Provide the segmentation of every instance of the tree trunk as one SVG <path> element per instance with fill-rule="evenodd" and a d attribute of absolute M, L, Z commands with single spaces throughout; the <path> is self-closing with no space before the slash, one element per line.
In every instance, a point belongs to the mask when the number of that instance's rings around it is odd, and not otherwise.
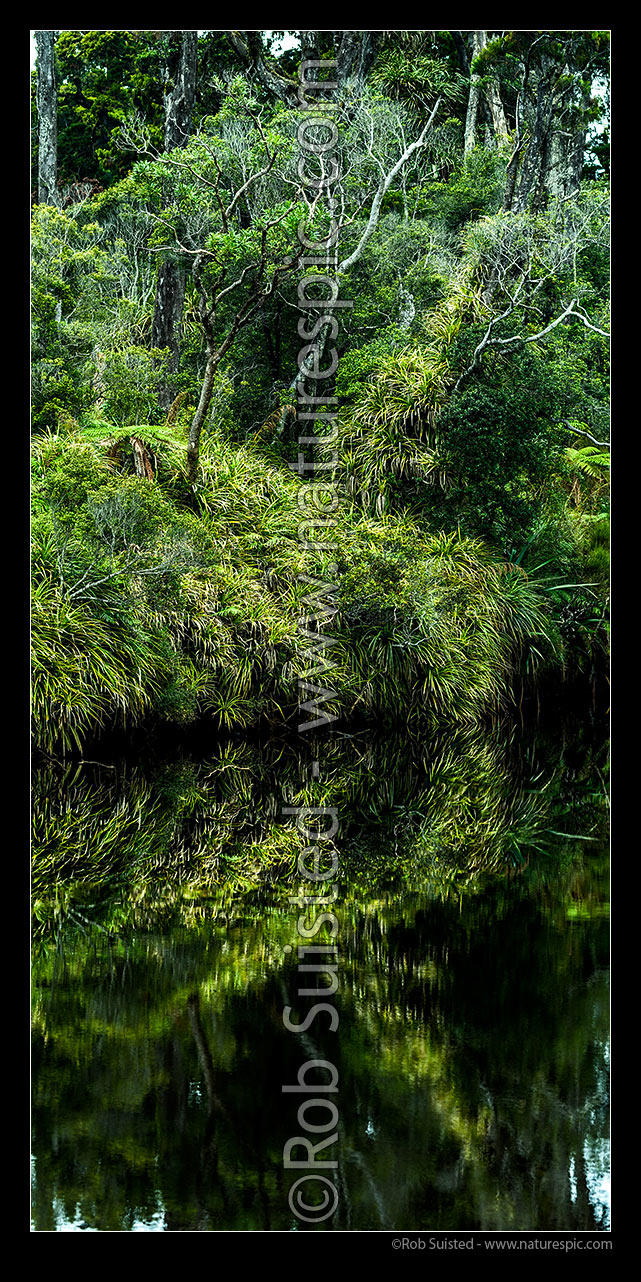
<path fill-rule="evenodd" d="M 531 194 L 540 189 L 543 163 L 547 145 L 553 107 L 550 102 L 551 94 L 545 79 L 541 76 L 537 88 L 534 121 L 531 136 L 527 145 L 514 207 L 517 213 L 522 213 L 526 210 Z"/>
<path fill-rule="evenodd" d="M 521 153 L 525 144 L 523 134 L 523 84 L 517 96 L 515 118 L 515 132 L 513 149 L 506 168 L 506 185 L 503 206 L 504 211 L 511 212 L 514 201 Z"/>
<path fill-rule="evenodd" d="M 196 482 L 200 448 L 200 436 L 212 398 L 216 373 L 219 362 L 217 354 L 210 352 L 207 363 L 198 406 L 190 427 L 187 455 L 187 468 L 189 480 L 192 484 Z"/>
<path fill-rule="evenodd" d="M 57 205 L 57 116 L 54 59 L 54 31 L 36 31 L 35 35 L 37 50 L 37 99 L 38 121 L 38 200 L 40 204 Z"/>
<path fill-rule="evenodd" d="M 499 87 L 491 73 L 486 73 L 488 77 L 485 93 L 490 114 L 488 118 L 487 110 L 483 113 L 486 123 L 491 122 L 494 135 L 499 145 L 508 139 L 508 128 Z M 471 79 L 464 138 L 464 154 L 467 155 L 475 146 L 476 121 L 483 101 L 478 76 L 471 74 Z M 487 31 L 472 31 L 473 43 L 472 60 L 485 49 L 487 42 Z"/>
<path fill-rule="evenodd" d="M 559 199 L 565 199 L 575 196 L 580 189 L 586 138 L 586 129 L 579 127 L 574 130 L 570 127 L 552 132 L 546 154 L 543 179 L 548 194 Z M 571 103 L 567 94 L 561 98 L 556 114 L 556 120 L 571 117 Z M 584 90 L 582 106 L 584 115 L 587 109 L 589 98 L 589 92 Z"/>
<path fill-rule="evenodd" d="M 195 98 L 197 71 L 197 31 L 169 32 L 165 71 L 165 123 L 164 144 L 167 151 L 186 145 L 190 136 Z M 180 359 L 180 335 L 185 293 L 185 268 L 177 261 L 167 261 L 161 264 L 158 275 L 152 331 L 152 345 L 157 348 L 169 348 L 167 373 L 170 377 L 178 372 Z M 167 382 L 163 382 L 158 389 L 158 401 L 162 410 L 167 411 L 175 398 L 175 389 Z"/>
<path fill-rule="evenodd" d="M 139 477 L 148 479 L 153 481 L 153 469 L 146 449 L 141 439 L 137 437 L 132 437 L 131 440 L 133 452 L 134 466 L 135 474 Z"/>
<path fill-rule="evenodd" d="M 185 293 L 185 270 L 182 264 L 169 260 L 161 264 L 158 273 L 152 331 L 152 346 L 159 349 L 169 348 L 167 374 L 172 375 L 178 372 L 180 359 L 180 335 Z M 167 412 L 175 397 L 177 391 L 164 381 L 158 387 L 158 401 L 162 410 Z"/>
<path fill-rule="evenodd" d="M 491 114 L 494 133 L 496 141 L 500 145 L 508 140 L 509 134 L 505 113 L 499 87 L 494 75 L 490 72 L 486 92 L 486 96 Z M 484 48 L 487 42 L 486 37 L 487 33 L 484 32 Z"/>
<path fill-rule="evenodd" d="M 191 133 L 192 117 L 195 100 L 197 69 L 197 31 L 176 32 L 172 31 L 169 36 L 165 72 L 165 90 L 164 94 L 165 112 L 165 150 L 186 146 Z"/>
<path fill-rule="evenodd" d="M 474 149 L 476 141 L 476 125 L 480 96 L 480 85 L 478 76 L 471 73 L 470 85 L 464 135 L 464 155 L 468 154 Z M 472 59 L 478 55 L 484 44 L 485 33 L 481 31 L 473 31 L 472 36 L 473 40 Z"/>
<path fill-rule="evenodd" d="M 377 54 L 382 32 L 367 30 L 365 31 L 333 31 L 336 54 L 336 78 L 340 87 L 350 80 L 360 87 L 364 85 L 367 74 Z"/>

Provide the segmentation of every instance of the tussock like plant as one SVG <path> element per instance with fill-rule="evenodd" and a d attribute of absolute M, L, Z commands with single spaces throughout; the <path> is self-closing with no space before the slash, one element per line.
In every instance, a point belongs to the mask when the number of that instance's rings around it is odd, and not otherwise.
<path fill-rule="evenodd" d="M 34 489 L 33 704 L 36 743 L 49 752 L 72 753 L 108 726 L 131 726 L 151 717 L 185 723 L 205 715 L 225 729 L 298 718 L 299 678 L 335 692 L 326 709 L 347 718 L 409 723 L 449 719 L 471 724 L 506 701 L 520 653 L 549 653 L 556 643 L 549 597 L 521 571 L 499 563 L 481 542 L 454 532 L 428 535 L 409 515 L 366 517 L 343 491 L 334 533 L 338 551 L 335 616 L 325 630 L 333 643 L 320 667 L 298 627 L 307 614 L 305 576 L 324 579 L 328 554 L 309 555 L 300 546 L 298 480 L 279 460 L 267 461 L 254 445 L 236 446 L 214 429 L 206 442 L 196 492 L 175 487 L 184 462 L 178 426 L 120 430 L 96 420 L 38 441 Z M 438 398 L 439 372 L 409 360 L 400 366 L 420 390 L 426 418 Z M 154 460 L 154 480 L 131 474 L 128 443 L 137 432 Z M 399 396 L 398 423 L 408 413 Z"/>
<path fill-rule="evenodd" d="M 300 879 L 296 863 L 306 843 L 294 820 L 282 819 L 281 805 L 341 807 L 340 853 L 346 898 L 426 885 L 443 894 L 471 891 L 487 873 L 524 872 L 533 853 L 546 855 L 560 829 L 576 832 L 576 823 L 599 830 L 603 823 L 603 799 L 588 765 L 577 776 L 576 761 L 569 776 L 558 751 L 540 761 L 540 744 L 516 738 L 513 728 L 460 727 L 438 735 L 395 733 L 326 740 L 322 780 L 303 778 L 297 747 L 285 738 L 255 744 L 248 740 L 220 742 L 207 759 L 172 754 L 171 761 L 157 760 L 150 775 L 141 765 L 117 759 L 108 770 L 91 764 L 62 767 L 50 764 L 35 771 L 32 873 L 36 938 L 50 941 L 64 923 L 74 929 L 135 929 L 156 926 L 163 915 L 201 903 L 209 911 L 211 895 L 237 902 L 239 893 L 267 887 L 283 898 Z"/>

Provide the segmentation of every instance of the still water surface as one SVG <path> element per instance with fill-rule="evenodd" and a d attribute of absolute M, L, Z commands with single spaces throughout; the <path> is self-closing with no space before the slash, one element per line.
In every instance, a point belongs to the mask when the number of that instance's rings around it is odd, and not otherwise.
<path fill-rule="evenodd" d="M 339 1017 L 336 1033 L 318 1016 L 303 1037 L 283 1026 L 283 1007 L 292 1006 L 301 1020 L 315 999 L 297 997 L 298 908 L 288 898 L 301 886 L 292 864 L 292 828 L 282 827 L 281 805 L 300 797 L 295 778 L 301 763 L 281 746 L 223 748 L 212 758 L 107 763 L 38 773 L 34 790 L 33 1135 L 33 1227 L 35 1231 L 607 1230 L 609 1226 L 608 1129 L 608 1032 L 609 870 L 603 797 L 603 749 L 575 735 L 512 741 L 511 748 L 450 742 L 412 752 L 405 746 L 338 744 L 311 804 L 336 804 L 342 816 L 337 904 L 338 988 L 330 1000 Z M 336 1212 L 319 1226 L 299 1222 L 288 1205 L 288 1190 L 299 1173 L 283 1170 L 283 1146 L 301 1130 L 295 1117 L 301 1097 L 281 1091 L 310 1056 L 329 1060 L 337 1070 Z"/>

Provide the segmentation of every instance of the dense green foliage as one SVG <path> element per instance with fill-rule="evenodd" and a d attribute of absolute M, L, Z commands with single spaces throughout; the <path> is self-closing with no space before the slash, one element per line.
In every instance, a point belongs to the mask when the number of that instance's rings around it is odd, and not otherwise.
<path fill-rule="evenodd" d="M 211 431 L 203 458 L 198 514 L 194 513 L 184 470 L 185 445 L 178 430 L 137 425 L 126 433 L 94 421 L 93 426 L 40 437 L 34 450 L 33 593 L 34 710 L 38 742 L 49 750 L 78 748 L 97 726 L 134 725 L 150 713 L 181 722 L 209 712 L 224 726 L 253 724 L 262 714 L 274 722 L 295 714 L 298 676 L 304 676 L 309 658 L 297 642 L 297 627 L 310 587 L 300 577 L 326 574 L 328 557 L 313 567 L 298 542 L 297 480 L 285 466 L 267 463 L 255 447 L 232 445 L 223 433 Z M 548 657 L 561 642 L 548 600 L 518 568 L 496 563 L 480 542 L 458 534 L 429 534 L 409 517 L 368 517 L 345 495 L 335 535 L 338 545 L 337 606 L 327 676 L 319 678 L 334 689 L 336 709 L 344 715 L 413 721 L 441 715 L 469 721 L 500 705 L 514 658 L 535 639 Z M 142 439 L 157 465 L 154 481 L 132 475 L 131 439 Z"/>
<path fill-rule="evenodd" d="M 107 188 L 129 173 L 132 159 L 118 146 L 118 131 L 129 114 L 135 111 L 144 113 L 156 142 L 162 144 L 164 120 L 163 95 L 165 91 L 164 62 L 168 32 L 123 30 L 111 31 L 64 30 L 58 33 L 56 44 L 56 79 L 58 87 L 58 167 L 61 192 L 73 198 L 74 184 L 86 184 L 94 188 Z M 224 67 L 240 67 L 222 32 L 202 33 L 199 50 L 200 74 L 194 115 L 196 123 L 219 105 L 220 95 L 212 80 Z M 33 72 L 33 96 L 34 118 L 32 187 L 37 190 L 37 107 Z"/>
<path fill-rule="evenodd" d="M 33 1231 L 512 1231 L 608 1232 L 607 763 L 600 718 L 607 701 L 609 547 L 608 34 L 600 31 L 64 31 L 37 32 L 38 65 L 32 76 L 32 394 L 33 1034 Z M 295 1208 L 303 1127 L 335 1172 Z M 302 1100 L 293 1083 L 304 1058 L 336 1075 L 329 1098 Z M 330 1111 L 329 1127 L 308 1123 L 306 1108 Z M 333 818 L 314 834 L 309 814 Z"/>
<path fill-rule="evenodd" d="M 33 211 L 34 709 L 36 742 L 49 752 L 73 752 L 107 726 L 210 717 L 222 728 L 296 719 L 298 677 L 332 688 L 327 709 L 350 719 L 472 722 L 522 694 L 523 683 L 545 670 L 594 678 L 605 655 L 608 575 L 607 316 L 607 193 L 601 168 L 561 201 L 541 170 L 528 202 L 510 209 L 505 194 L 513 137 L 491 136 L 462 151 L 469 80 L 451 33 L 392 33 L 381 43 L 365 84 L 346 84 L 336 116 L 343 175 L 340 257 L 357 256 L 341 277 L 341 293 L 351 301 L 337 339 L 339 416 L 333 555 L 301 549 L 299 479 L 290 467 L 299 449 L 291 407 L 300 344 L 296 289 L 303 272 L 284 268 L 304 205 L 296 178 L 298 110 L 273 96 L 266 76 L 238 75 L 243 59 L 222 32 L 201 35 L 194 136 L 182 151 L 162 154 L 162 32 L 66 32 L 57 39 L 60 182 L 88 176 L 105 190 Z M 517 32 L 489 43 L 476 68 L 483 84 L 499 84 L 508 132 L 528 125 L 514 104 L 527 67 L 536 101 L 561 103 L 575 132 L 599 118 L 589 79 L 604 75 L 603 33 L 557 33 L 545 56 Z M 309 672 L 297 628 L 306 609 L 304 575 L 337 585 L 327 671 Z M 179 261 L 187 271 L 177 367 L 152 343 L 158 267 Z M 425 145 L 407 157 L 386 191 L 374 233 L 358 248 L 378 184 L 420 131 L 438 94 L 443 105 Z M 187 440 L 211 352 L 219 352 L 194 483 L 186 462 Z M 263 43 L 272 72 L 295 77 L 300 51 Z M 269 282 L 247 321 L 235 324 L 251 282 Z M 168 415 L 159 410 L 159 390 L 168 383 L 175 400 Z M 529 191 L 526 153 L 514 191 Z M 328 226 L 322 207 L 312 216 L 318 237 Z M 562 84 L 553 78 L 564 55 L 571 70 Z M 321 33 L 319 52 L 331 57 L 331 33 Z"/>

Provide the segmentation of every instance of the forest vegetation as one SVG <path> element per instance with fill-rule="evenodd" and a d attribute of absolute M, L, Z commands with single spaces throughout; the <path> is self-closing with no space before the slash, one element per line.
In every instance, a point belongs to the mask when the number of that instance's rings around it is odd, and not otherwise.
<path fill-rule="evenodd" d="M 609 564 L 609 411 L 608 34 L 600 31 L 436 32 L 66 31 L 37 33 L 38 59 L 33 75 L 32 284 L 32 626 L 34 742 L 46 755 L 73 756 L 108 729 L 210 721 L 222 731 L 298 723 L 300 681 L 320 693 L 323 711 L 348 722 L 469 728 L 517 704 L 544 679 L 554 687 L 579 680 L 590 690 L 606 671 Z M 345 301 L 336 335 L 336 426 L 305 471 L 295 402 L 302 378 L 299 284 L 319 268 L 305 263 L 297 234 L 301 219 L 329 267 L 330 214 L 340 233 L 333 265 Z M 320 202 L 300 180 L 300 60 L 315 59 L 335 125 L 340 180 Z M 301 482 L 330 476 L 336 497 L 331 550 L 301 545 Z M 302 619 L 308 634 L 332 637 L 327 657 L 312 664 L 299 639 Z M 336 590 L 323 621 L 309 613 L 310 589 L 329 582 Z M 327 356 L 327 326 L 310 341 L 311 352 Z"/>

